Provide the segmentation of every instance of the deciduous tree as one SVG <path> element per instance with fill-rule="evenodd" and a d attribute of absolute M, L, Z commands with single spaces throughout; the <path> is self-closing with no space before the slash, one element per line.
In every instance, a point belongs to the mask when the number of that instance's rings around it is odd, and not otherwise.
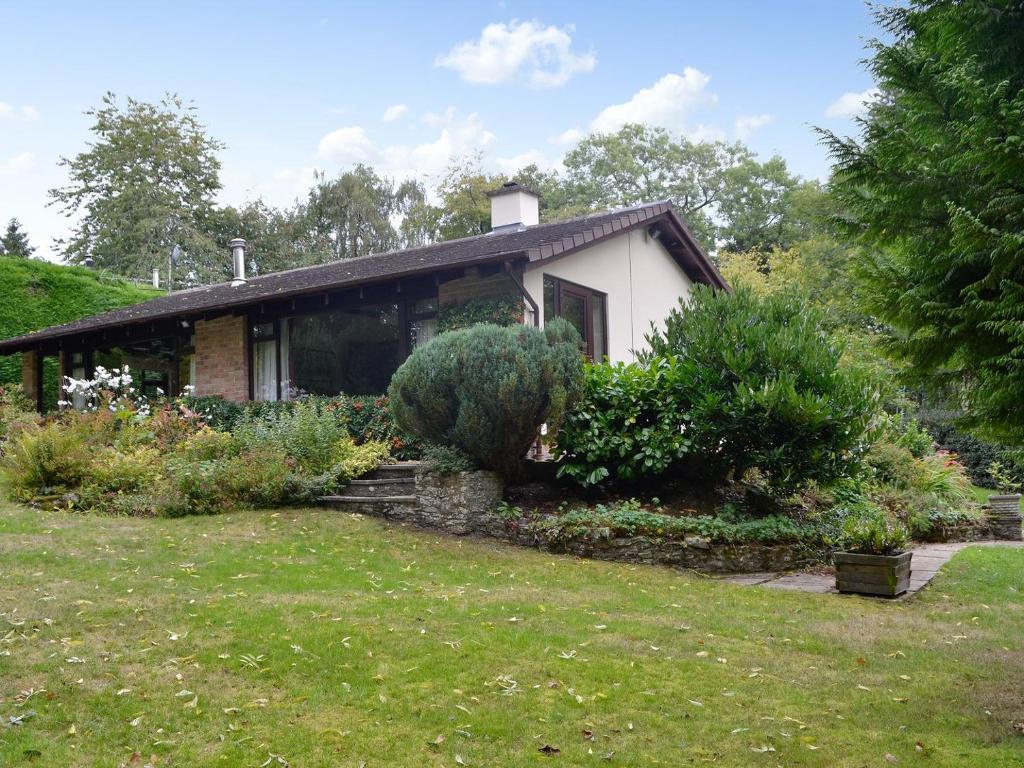
<path fill-rule="evenodd" d="M 113 93 L 106 93 L 99 107 L 85 112 L 94 119 L 90 147 L 73 158 L 62 158 L 61 163 L 69 172 L 69 184 L 50 190 L 51 201 L 70 217 L 78 217 L 71 238 L 60 242 L 65 259 L 77 264 L 90 257 L 98 265 L 128 276 L 147 277 L 151 268 L 165 266 L 172 245 L 181 245 L 183 255 L 175 278 L 198 283 L 221 271 L 224 258 L 210 235 L 215 193 L 220 189 L 218 152 L 224 145 L 207 135 L 194 106 L 171 94 L 156 105 L 128 98 L 122 107 Z"/>

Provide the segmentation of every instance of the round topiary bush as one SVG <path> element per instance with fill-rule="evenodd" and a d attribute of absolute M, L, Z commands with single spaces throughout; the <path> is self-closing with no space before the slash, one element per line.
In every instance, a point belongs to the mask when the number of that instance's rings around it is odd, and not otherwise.
<path fill-rule="evenodd" d="M 524 326 L 502 327 L 488 323 L 442 334 L 425 346 L 416 350 L 393 376 L 388 394 L 397 426 L 433 444 L 450 446 L 464 452 L 478 466 L 513 478 L 519 471 L 519 464 L 544 423 L 556 424 L 567 405 L 578 395 L 582 374 L 582 360 L 579 337 L 567 322 L 553 320 L 544 331 Z"/>

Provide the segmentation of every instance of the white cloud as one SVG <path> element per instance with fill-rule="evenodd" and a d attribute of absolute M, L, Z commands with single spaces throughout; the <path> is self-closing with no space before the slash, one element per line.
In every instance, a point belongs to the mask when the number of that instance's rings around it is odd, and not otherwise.
<path fill-rule="evenodd" d="M 734 131 L 738 140 L 745 141 L 755 132 L 759 129 L 775 122 L 776 116 L 769 114 L 757 114 L 759 115 L 741 116 L 735 122 Z"/>
<path fill-rule="evenodd" d="M 861 92 L 845 92 L 835 101 L 826 108 L 825 115 L 831 118 L 848 118 L 855 117 L 863 113 L 872 102 L 878 99 L 880 93 L 877 88 L 871 88 Z"/>
<path fill-rule="evenodd" d="M 549 170 L 554 166 L 546 155 L 540 151 L 533 148 L 517 155 L 510 157 L 499 157 L 495 159 L 494 164 L 496 169 L 507 176 L 512 174 L 528 165 L 535 164 L 540 170 Z"/>
<path fill-rule="evenodd" d="M 397 120 L 408 112 L 408 107 L 404 104 L 395 104 L 386 108 L 381 118 L 382 122 L 391 122 Z"/>
<path fill-rule="evenodd" d="M 29 105 L 23 105 L 20 107 L 15 107 L 5 102 L 0 101 L 0 119 L 22 120 L 27 121 L 38 119 L 40 115 L 38 111 L 33 107 Z"/>
<path fill-rule="evenodd" d="M 585 132 L 578 128 L 570 128 L 557 135 L 550 138 L 549 142 L 553 144 L 564 145 L 569 145 L 576 144 L 586 136 Z"/>
<path fill-rule="evenodd" d="M 491 23 L 484 28 L 478 40 L 465 41 L 456 45 L 447 53 L 436 57 L 434 65 L 455 70 L 467 82 L 490 85 L 522 79 L 533 87 L 557 87 L 565 84 L 574 74 L 591 72 L 597 64 L 594 52 L 580 54 L 572 51 L 572 27 L 563 29 L 553 26 L 542 26 L 538 21 L 516 22 L 508 23 Z"/>
<path fill-rule="evenodd" d="M 714 124 L 705 124 L 701 123 L 686 131 L 686 135 L 689 140 L 693 142 L 713 142 L 726 140 L 726 132 L 720 127 Z"/>
<path fill-rule="evenodd" d="M 33 153 L 29 152 L 22 152 L 5 161 L 0 161 L 0 175 L 18 175 L 26 173 L 32 170 L 35 165 L 35 157 Z"/>
<path fill-rule="evenodd" d="M 379 145 L 373 142 L 363 127 L 353 126 L 338 129 L 324 136 L 319 143 L 318 154 L 323 160 L 343 166 L 361 162 L 370 164 L 379 172 L 398 178 L 427 178 L 439 176 L 446 170 L 451 160 L 484 151 L 496 138 L 484 125 L 480 117 L 475 112 L 462 117 L 453 107 L 442 113 L 430 113 L 423 118 L 423 123 L 438 130 L 435 139 L 416 144 Z"/>
<path fill-rule="evenodd" d="M 318 147 L 318 155 L 322 158 L 341 164 L 371 163 L 374 157 L 375 149 L 364 129 L 358 126 L 340 128 L 325 135 L 320 141 Z"/>
<path fill-rule="evenodd" d="M 590 128 L 598 132 L 615 132 L 628 123 L 639 123 L 663 127 L 670 130 L 685 132 L 688 119 L 694 111 L 715 105 L 718 97 L 706 90 L 710 77 L 694 68 L 686 67 L 682 75 L 671 73 L 664 76 L 651 86 L 640 90 L 624 103 L 612 105 L 602 110 L 592 122 Z"/>

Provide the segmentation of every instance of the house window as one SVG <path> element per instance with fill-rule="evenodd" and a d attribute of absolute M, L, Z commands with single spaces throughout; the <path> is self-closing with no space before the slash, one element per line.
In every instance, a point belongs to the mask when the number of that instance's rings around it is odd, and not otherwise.
<path fill-rule="evenodd" d="M 285 324 L 288 333 L 282 335 L 281 368 L 285 384 L 282 388 L 282 398 L 291 399 L 309 394 L 324 395 L 350 394 L 354 395 L 379 394 L 386 391 L 392 375 L 402 360 L 403 348 L 398 303 L 380 303 L 291 318 Z"/>
<path fill-rule="evenodd" d="M 408 328 L 409 350 L 413 350 L 424 345 L 437 335 L 437 314 L 438 306 L 436 298 L 427 298 L 411 302 L 408 307 Z"/>
<path fill-rule="evenodd" d="M 581 335 L 587 356 L 594 360 L 601 360 L 608 354 L 607 335 L 607 298 L 605 294 L 555 277 L 545 275 L 543 282 L 544 321 L 554 317 L 561 317 L 569 321 Z"/>
<path fill-rule="evenodd" d="M 77 380 L 85 380 L 87 377 L 87 370 L 85 356 L 85 352 L 74 352 L 71 356 L 71 363 L 70 378 Z M 88 405 L 88 401 L 84 393 L 80 391 L 75 391 L 72 395 L 71 402 L 74 409 L 81 411 Z"/>
<path fill-rule="evenodd" d="M 393 374 L 412 349 L 420 347 L 437 334 L 437 299 L 432 297 L 415 300 L 372 303 L 253 324 L 250 329 L 252 380 L 252 398 L 256 400 L 290 400 L 309 395 L 378 395 L 386 391 Z"/>
<path fill-rule="evenodd" d="M 250 331 L 252 382 L 251 380 L 252 398 L 259 401 L 275 401 L 279 399 L 278 375 L 277 322 L 260 322 L 252 325 Z"/>

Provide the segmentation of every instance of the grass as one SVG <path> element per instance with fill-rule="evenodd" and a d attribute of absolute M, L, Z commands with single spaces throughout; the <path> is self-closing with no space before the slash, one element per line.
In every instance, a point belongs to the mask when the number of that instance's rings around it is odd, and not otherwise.
<path fill-rule="evenodd" d="M 975 501 L 980 504 L 987 504 L 990 496 L 997 492 L 991 489 L 981 487 L 976 485 L 971 486 Z"/>
<path fill-rule="evenodd" d="M 925 593 L 905 602 L 777 592 L 656 568 L 576 560 L 485 541 L 454 539 L 331 511 L 293 510 L 174 520 L 114 519 L 32 511 L 0 503 L 0 765 L 107 766 L 505 766 L 568 765 L 869 766 L 1007 766 L 1020 764 L 1024 708 L 1024 550 L 973 547 L 958 555 Z"/>

